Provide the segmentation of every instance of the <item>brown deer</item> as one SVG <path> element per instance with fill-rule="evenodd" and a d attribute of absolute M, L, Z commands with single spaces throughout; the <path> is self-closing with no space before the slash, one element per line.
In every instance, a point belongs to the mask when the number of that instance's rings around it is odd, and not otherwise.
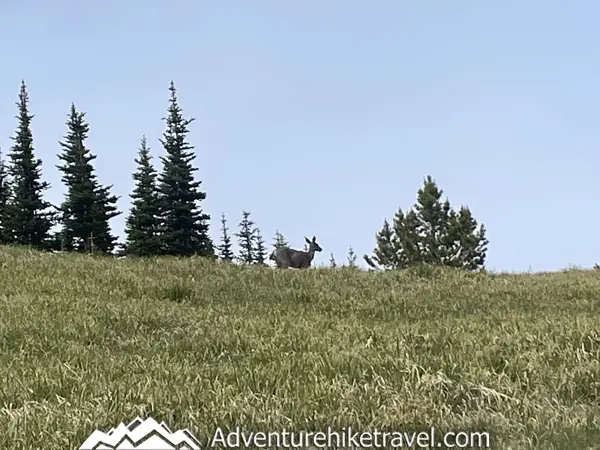
<path fill-rule="evenodd" d="M 286 247 L 279 247 L 274 250 L 269 257 L 270 260 L 274 260 L 278 268 L 286 269 L 291 268 L 301 269 L 310 267 L 316 251 L 321 253 L 322 249 L 316 241 L 316 237 L 314 235 L 312 241 L 305 237 L 305 239 L 309 246 L 308 251 L 302 251 L 293 249 Z"/>

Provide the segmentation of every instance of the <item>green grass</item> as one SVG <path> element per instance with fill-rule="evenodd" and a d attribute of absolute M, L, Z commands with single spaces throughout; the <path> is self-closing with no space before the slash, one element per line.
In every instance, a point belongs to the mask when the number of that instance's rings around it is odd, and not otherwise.
<path fill-rule="evenodd" d="M 498 275 L 468 274 L 449 271 L 380 273 L 322 269 L 286 271 L 205 263 L 199 259 L 116 260 L 77 255 L 44 254 L 0 247 L 0 449 L 75 449 L 97 428 L 106 430 L 139 415 L 165 421 L 173 428 L 190 428 L 199 438 L 209 438 L 217 427 L 267 431 L 286 429 L 322 430 L 350 425 L 356 430 L 424 430 L 433 424 L 441 431 L 490 431 L 495 449 L 600 449 L 600 272 L 574 270 L 551 274 Z"/>

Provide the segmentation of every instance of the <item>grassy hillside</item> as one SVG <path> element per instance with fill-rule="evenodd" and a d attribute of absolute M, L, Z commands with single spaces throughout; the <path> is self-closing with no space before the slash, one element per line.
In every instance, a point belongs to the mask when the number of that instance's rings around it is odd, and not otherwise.
<path fill-rule="evenodd" d="M 165 421 L 174 428 L 188 427 L 200 437 L 209 438 L 217 427 L 236 427 L 266 431 L 289 429 L 322 430 L 350 425 L 357 429 L 425 430 L 433 423 L 441 430 L 490 431 L 496 449 L 600 449 L 600 393 L 600 273 L 579 271 L 532 275 L 480 275 L 441 271 L 424 275 L 405 272 L 381 274 L 343 270 L 280 271 L 209 264 L 197 260 L 160 259 L 148 261 L 99 259 L 87 256 L 42 254 L 0 247 L 0 449 L 65 449 L 78 447 L 96 427 L 105 430 L 141 415 Z"/>

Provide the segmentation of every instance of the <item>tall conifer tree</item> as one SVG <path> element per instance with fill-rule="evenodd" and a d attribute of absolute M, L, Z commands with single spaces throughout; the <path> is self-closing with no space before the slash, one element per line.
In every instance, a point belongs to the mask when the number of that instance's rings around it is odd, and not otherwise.
<path fill-rule="evenodd" d="M 12 139 L 14 143 L 9 154 L 9 160 L 8 171 L 11 176 L 11 194 L 8 199 L 4 213 L 4 225 L 7 240 L 15 244 L 30 245 L 40 249 L 49 247 L 50 230 L 56 213 L 48 211 L 52 207 L 43 197 L 44 192 L 49 189 L 50 184 L 42 180 L 41 166 L 43 161 L 35 157 L 31 125 L 31 121 L 34 116 L 29 113 L 29 99 L 26 85 L 22 80 L 17 104 L 18 110 L 17 118 L 18 124 L 15 135 Z"/>
<path fill-rule="evenodd" d="M 72 103 L 67 122 L 67 133 L 64 138 L 64 142 L 59 142 L 63 152 L 57 156 L 64 164 L 56 167 L 63 173 L 61 178 L 67 189 L 66 197 L 60 208 L 62 215 L 62 226 L 61 237 L 64 250 L 69 251 L 111 253 L 116 243 L 116 237 L 111 234 L 109 220 L 122 213 L 117 210 L 116 203 L 119 198 L 109 193 L 112 186 L 103 187 L 99 184 L 92 161 L 98 157 L 92 154 L 84 144 L 89 132 L 89 126 L 85 120 L 85 113 L 76 111 L 76 106 Z"/>
<path fill-rule="evenodd" d="M 3 157 L 2 151 L 0 148 L 0 243 L 5 244 L 10 243 L 11 239 L 5 226 L 6 218 L 6 208 L 9 196 L 10 190 L 8 175 L 5 161 Z"/>
<path fill-rule="evenodd" d="M 160 237 L 162 252 L 169 255 L 188 256 L 195 254 L 208 257 L 214 257 L 214 250 L 212 241 L 209 235 L 209 224 L 210 216 L 202 211 L 200 204 L 206 197 L 206 193 L 200 190 L 201 181 L 194 181 L 194 172 L 199 170 L 191 165 L 196 157 L 193 151 L 194 147 L 187 141 L 189 126 L 195 118 L 185 119 L 178 103 L 174 84 L 172 81 L 169 88 L 170 94 L 168 113 L 166 119 L 166 130 L 161 141 L 165 151 L 165 156 L 161 158 L 164 167 L 159 177 L 160 205 L 162 228 Z"/>
<path fill-rule="evenodd" d="M 140 256 L 151 256 L 160 254 L 160 219 L 159 200 L 156 181 L 157 174 L 152 164 L 152 159 L 145 135 L 141 140 L 138 156 L 135 160 L 138 169 L 132 176 L 135 182 L 135 186 L 131 195 L 132 205 L 129 216 L 127 217 L 125 230 L 126 236 L 125 253 Z"/>

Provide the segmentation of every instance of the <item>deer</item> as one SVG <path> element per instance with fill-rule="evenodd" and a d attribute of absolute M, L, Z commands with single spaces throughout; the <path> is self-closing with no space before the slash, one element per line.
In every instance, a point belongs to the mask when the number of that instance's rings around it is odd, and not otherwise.
<path fill-rule="evenodd" d="M 308 251 L 302 251 L 293 249 L 286 247 L 279 247 L 274 250 L 269 257 L 270 260 L 274 260 L 278 268 L 285 269 L 291 268 L 300 269 L 309 268 L 316 252 L 322 252 L 322 249 L 316 241 L 316 237 L 314 235 L 311 242 L 306 236 L 305 239 L 309 246 Z"/>

